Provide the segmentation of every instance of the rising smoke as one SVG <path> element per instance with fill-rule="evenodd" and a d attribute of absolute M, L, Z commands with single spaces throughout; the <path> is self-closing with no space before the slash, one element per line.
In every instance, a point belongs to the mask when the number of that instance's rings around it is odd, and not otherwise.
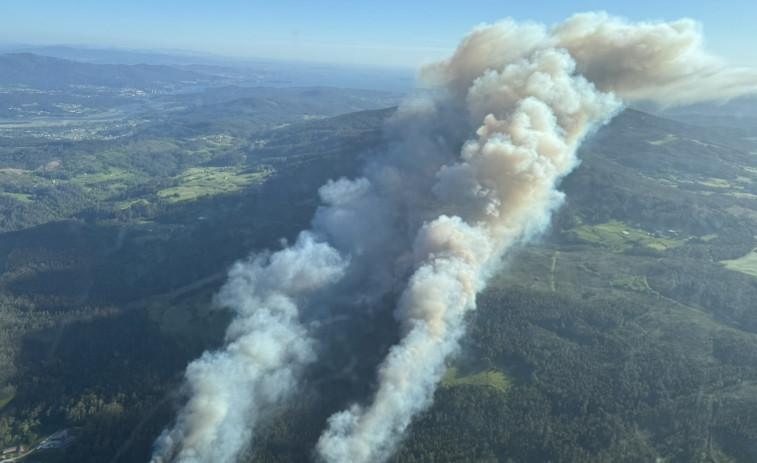
<path fill-rule="evenodd" d="M 631 24 L 604 14 L 580 14 L 549 30 L 542 26 L 504 21 L 472 30 L 449 59 L 420 69 L 421 80 L 436 89 L 433 97 L 405 102 L 387 124 L 388 149 L 372 158 L 359 179 L 331 181 L 320 189 L 323 206 L 318 210 L 311 231 L 303 232 L 294 245 L 272 254 L 264 254 L 235 265 L 217 300 L 235 312 L 223 350 L 206 353 L 187 367 L 185 388 L 189 398 L 173 426 L 157 439 L 152 462 L 232 462 L 247 448 L 258 425 L 281 403 L 291 398 L 303 373 L 316 358 L 313 313 L 323 313 L 325 302 L 346 292 L 355 300 L 375 300 L 387 294 L 400 293 L 393 313 L 400 326 L 400 339 L 378 368 L 375 393 L 365 404 L 356 404 L 331 416 L 317 446 L 317 457 L 332 463 L 382 462 L 391 456 L 415 414 L 429 406 L 448 357 L 456 350 L 465 330 L 464 317 L 508 250 L 544 230 L 563 197 L 555 185 L 578 164 L 575 153 L 583 138 L 622 109 L 622 101 L 646 99 L 665 105 L 703 100 L 722 100 L 757 90 L 757 72 L 729 68 L 702 50 L 700 29 L 694 21 Z"/>

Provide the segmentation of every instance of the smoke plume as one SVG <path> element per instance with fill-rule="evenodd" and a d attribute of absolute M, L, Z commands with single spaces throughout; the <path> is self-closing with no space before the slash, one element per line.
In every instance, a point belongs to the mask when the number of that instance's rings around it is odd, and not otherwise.
<path fill-rule="evenodd" d="M 576 150 L 586 136 L 621 110 L 623 100 L 654 100 L 664 105 L 729 98 L 757 90 L 757 72 L 730 68 L 704 51 L 699 26 L 692 21 L 631 24 L 599 12 L 576 15 L 553 29 L 507 20 L 472 30 L 449 59 L 422 67 L 420 80 L 435 89 L 430 96 L 405 102 L 386 125 L 387 149 L 371 158 L 359 179 L 331 181 L 319 190 L 323 204 L 313 220 L 312 230 L 302 233 L 295 244 L 272 254 L 263 254 L 234 266 L 217 302 L 236 311 L 222 350 L 206 353 L 187 367 L 185 388 L 189 398 L 174 425 L 157 439 L 153 462 L 232 462 L 249 444 L 257 426 L 296 391 L 299 377 L 316 358 L 314 335 L 319 316 L 328 316 L 328 301 L 347 293 L 354 301 L 375 301 L 388 294 L 400 294 L 393 312 L 400 329 L 400 342 L 391 348 L 377 371 L 375 395 L 331 416 L 316 448 L 319 458 L 332 463 L 381 462 L 391 456 L 414 416 L 429 406 L 450 354 L 455 352 L 465 331 L 464 318 L 508 250 L 544 230 L 563 197 L 555 185 L 577 165 Z"/>
<path fill-rule="evenodd" d="M 271 255 L 264 254 L 238 264 L 229 272 L 229 279 L 217 296 L 219 303 L 236 310 L 236 317 L 226 332 L 226 347 L 221 351 L 207 352 L 188 366 L 185 375 L 189 400 L 179 415 L 175 427 L 165 431 L 157 440 L 154 461 L 207 462 L 233 461 L 249 442 L 257 422 L 265 412 L 290 395 L 294 389 L 302 366 L 313 360 L 312 345 L 305 329 L 298 321 L 298 304 L 300 296 L 328 285 L 342 276 L 347 264 L 335 250 L 324 243 L 316 241 L 311 233 L 303 232 L 293 246 Z"/>

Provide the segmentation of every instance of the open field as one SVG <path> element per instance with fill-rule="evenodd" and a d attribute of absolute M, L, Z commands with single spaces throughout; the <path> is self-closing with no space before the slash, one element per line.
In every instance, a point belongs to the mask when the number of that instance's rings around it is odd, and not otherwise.
<path fill-rule="evenodd" d="M 33 200 L 29 194 L 17 193 L 0 193 L 5 196 L 10 197 L 18 201 L 26 203 L 31 203 L 34 201 Z"/>
<path fill-rule="evenodd" d="M 88 191 L 92 191 L 97 190 L 98 196 L 104 199 L 114 194 L 120 193 L 127 188 L 127 186 L 135 180 L 135 175 L 121 168 L 115 167 L 110 167 L 104 171 L 90 174 L 85 172 L 73 178 L 70 181 L 84 188 Z"/>
<path fill-rule="evenodd" d="M 464 376 L 458 376 L 459 372 L 457 368 L 451 366 L 447 371 L 441 382 L 442 387 L 452 387 L 461 385 L 488 386 L 492 387 L 502 392 L 506 392 L 511 385 L 511 380 L 502 372 L 494 370 L 487 370 L 475 374 Z"/>
<path fill-rule="evenodd" d="M 724 266 L 729 269 L 757 277 L 757 250 L 755 250 L 742 257 L 737 259 L 720 261 Z"/>
<path fill-rule="evenodd" d="M 0 410 L 2 410 L 13 398 L 13 396 L 12 396 L 1 399 L 0 400 Z"/>
<path fill-rule="evenodd" d="M 257 183 L 262 183 L 267 175 L 266 173 L 235 169 L 212 167 L 196 167 L 188 169 L 179 176 L 179 186 L 160 190 L 157 195 L 171 202 L 175 202 L 198 198 L 204 196 L 237 191 L 244 187 Z"/>
<path fill-rule="evenodd" d="M 0 390 L 0 410 L 2 410 L 6 405 L 12 401 L 15 396 L 15 389 L 11 386 L 7 386 Z"/>
<path fill-rule="evenodd" d="M 615 288 L 645 293 L 651 293 L 656 294 L 649 286 L 646 276 L 642 275 L 633 275 L 633 276 L 611 280 L 610 285 Z"/>
<path fill-rule="evenodd" d="M 660 139 L 649 141 L 648 143 L 652 145 L 658 146 L 666 144 L 672 142 L 689 142 L 697 144 L 701 146 L 708 147 L 717 147 L 717 145 L 706 143 L 696 139 L 692 138 L 684 137 L 686 138 L 679 137 L 672 134 L 668 133 L 665 137 Z"/>
<path fill-rule="evenodd" d="M 671 134 L 667 134 L 664 138 L 658 140 L 650 141 L 648 142 L 651 144 L 657 146 L 674 141 L 679 139 L 679 138 Z"/>
<path fill-rule="evenodd" d="M 752 177 L 740 176 L 733 180 L 728 180 L 723 178 L 711 177 L 685 176 L 681 177 L 673 175 L 670 175 L 664 178 L 655 178 L 656 181 L 667 187 L 680 188 L 696 192 L 702 195 L 722 194 L 742 198 L 750 198 L 756 195 L 749 193 L 752 182 Z"/>
<path fill-rule="evenodd" d="M 665 237 L 655 237 L 644 231 L 636 228 L 630 227 L 622 222 L 612 220 L 605 223 L 595 225 L 583 224 L 570 230 L 570 233 L 579 239 L 586 242 L 598 244 L 618 251 L 622 251 L 630 248 L 636 244 L 663 251 L 670 248 L 681 246 L 685 241 L 681 239 Z"/>

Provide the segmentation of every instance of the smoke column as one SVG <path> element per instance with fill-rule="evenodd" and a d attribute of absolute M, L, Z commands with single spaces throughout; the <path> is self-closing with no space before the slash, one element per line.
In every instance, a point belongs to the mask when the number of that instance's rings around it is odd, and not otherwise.
<path fill-rule="evenodd" d="M 302 232 L 295 244 L 275 253 L 256 256 L 233 267 L 217 301 L 235 312 L 223 350 L 205 353 L 186 368 L 185 391 L 189 398 L 174 424 L 157 439 L 152 462 L 234 462 L 249 444 L 258 425 L 295 392 L 299 376 L 316 358 L 313 314 L 325 310 L 316 303 L 345 294 L 356 300 L 373 300 L 387 293 L 401 293 L 394 311 L 402 336 L 378 368 L 376 391 L 370 402 L 333 414 L 316 447 L 319 457 L 330 463 L 382 462 L 391 456 L 415 414 L 428 407 L 445 369 L 444 360 L 456 350 L 465 330 L 463 319 L 508 250 L 544 230 L 563 197 L 555 185 L 578 164 L 575 153 L 583 138 L 618 112 L 624 100 L 651 100 L 667 105 L 704 100 L 722 100 L 757 90 L 757 72 L 730 68 L 702 50 L 700 29 L 694 21 L 630 24 L 602 13 L 578 14 L 552 29 L 507 20 L 472 30 L 449 59 L 422 67 L 420 80 L 436 89 L 432 97 L 405 102 L 386 126 L 387 150 L 374 156 L 358 179 L 331 181 L 319 190 L 323 204 L 313 220 L 311 231 Z"/>
<path fill-rule="evenodd" d="M 325 461 L 336 463 L 382 462 L 391 456 L 414 415 L 430 405 L 436 385 L 444 374 L 444 360 L 457 349 L 463 331 L 463 314 L 475 308 L 475 294 L 483 289 L 507 249 L 546 227 L 551 213 L 563 199 L 554 184 L 577 164 L 575 152 L 584 135 L 607 121 L 622 107 L 618 97 L 651 99 L 667 104 L 729 97 L 757 89 L 757 74 L 753 71 L 729 70 L 701 50 L 701 37 L 695 22 L 684 20 L 669 24 L 629 24 L 603 14 L 576 15 L 550 32 L 539 26 L 505 21 L 475 30 L 463 40 L 451 59 L 422 68 L 421 76 L 445 88 L 456 107 L 463 107 L 474 121 L 482 121 L 475 138 L 464 143 L 460 162 L 439 169 L 434 190 L 449 212 L 422 226 L 412 247 L 416 266 L 395 312 L 404 334 L 399 344 L 393 347 L 378 371 L 379 386 L 371 404 L 364 408 L 358 405 L 330 417 L 328 428 L 321 436 L 317 449 Z"/>
<path fill-rule="evenodd" d="M 342 275 L 346 264 L 334 249 L 323 243 L 317 243 L 311 233 L 303 232 L 293 246 L 269 256 L 264 254 L 236 265 L 229 273 L 229 279 L 216 298 L 222 305 L 234 308 L 236 316 L 227 330 L 225 350 L 215 352 L 207 352 L 188 366 L 185 375 L 187 392 L 191 398 L 181 412 L 173 429 L 164 431 L 157 441 L 154 462 L 172 461 L 189 462 L 232 462 L 251 440 L 255 424 L 266 411 L 292 393 L 300 368 L 313 359 L 311 342 L 298 320 L 297 297 L 329 284 Z"/>

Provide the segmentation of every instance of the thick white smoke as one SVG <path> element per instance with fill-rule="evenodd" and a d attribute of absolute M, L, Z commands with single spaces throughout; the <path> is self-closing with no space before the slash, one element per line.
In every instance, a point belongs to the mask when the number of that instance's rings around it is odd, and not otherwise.
<path fill-rule="evenodd" d="M 395 312 L 403 328 L 403 337 L 378 370 L 379 387 L 372 403 L 366 407 L 356 406 L 332 416 L 317 448 L 327 462 L 379 462 L 390 457 L 414 415 L 431 404 L 434 389 L 444 373 L 444 361 L 458 346 L 464 313 L 475 308 L 475 295 L 483 288 L 508 247 L 546 227 L 551 213 L 563 196 L 555 190 L 555 183 L 578 163 L 574 153 L 585 134 L 609 120 L 622 106 L 618 96 L 628 99 L 651 99 L 665 104 L 689 102 L 696 99 L 723 99 L 757 89 L 757 74 L 753 71 L 731 71 L 701 50 L 701 38 L 695 23 L 685 20 L 670 24 L 629 24 L 601 13 L 575 16 L 550 32 L 533 24 L 519 25 L 509 20 L 472 31 L 450 59 L 425 67 L 420 74 L 426 79 L 446 87 L 455 107 L 463 107 L 474 120 L 482 121 L 476 138 L 465 142 L 459 163 L 439 169 L 434 190 L 448 213 L 422 226 L 413 247 L 417 269 L 411 278 Z"/>
<path fill-rule="evenodd" d="M 295 390 L 301 368 L 314 359 L 311 340 L 299 322 L 298 303 L 301 296 L 328 285 L 342 276 L 347 264 L 338 252 L 325 243 L 317 241 L 311 233 L 302 232 L 294 245 L 272 255 L 257 256 L 250 261 L 237 263 L 229 274 L 229 279 L 217 296 L 219 304 L 235 309 L 236 315 L 226 334 L 227 345 L 223 351 L 205 353 L 186 368 L 185 379 L 190 399 L 181 412 L 173 429 L 164 431 L 157 441 L 153 462 L 232 462 L 250 441 L 256 424 L 263 415 Z"/>
<path fill-rule="evenodd" d="M 436 385 L 444 373 L 444 360 L 456 349 L 463 330 L 464 313 L 475 308 L 475 296 L 484 286 L 505 251 L 519 240 L 546 227 L 550 213 L 563 198 L 554 188 L 556 181 L 576 164 L 575 150 L 587 131 L 604 122 L 620 108 L 620 103 L 613 95 L 599 92 L 581 76 L 574 74 L 575 64 L 567 52 L 549 47 L 541 50 L 529 49 L 499 70 L 482 70 L 470 84 L 466 97 L 469 114 L 483 119 L 477 139 L 465 142 L 461 162 L 440 169 L 433 190 L 443 202 L 451 215 L 443 215 L 421 227 L 413 247 L 416 270 L 400 300 L 396 313 L 404 331 L 402 341 L 393 348 L 379 371 L 379 388 L 372 404 L 365 409 L 357 406 L 333 416 L 318 445 L 319 453 L 329 462 L 382 462 L 393 453 L 397 442 L 415 414 L 430 404 Z"/>
<path fill-rule="evenodd" d="M 303 232 L 294 246 L 238 264 L 217 299 L 237 313 L 227 332 L 226 348 L 197 358 L 186 370 L 186 388 L 190 398 L 173 427 L 158 438 L 153 462 L 232 462 L 250 442 L 256 426 L 275 406 L 293 395 L 299 375 L 315 358 L 310 328 L 304 321 L 311 295 L 329 296 L 335 285 L 358 300 L 375 298 L 399 289 L 401 294 L 394 312 L 402 335 L 378 369 L 376 393 L 369 404 L 353 406 L 332 416 L 316 447 L 321 458 L 332 463 L 381 462 L 391 456 L 415 414 L 428 407 L 448 356 L 455 351 L 465 330 L 463 320 L 508 249 L 543 230 L 562 197 L 555 184 L 577 165 L 576 151 L 583 138 L 622 108 L 621 100 L 650 99 L 667 105 L 705 99 L 724 99 L 757 90 L 757 72 L 730 69 L 702 50 L 700 29 L 692 20 L 654 24 L 630 24 L 603 14 L 579 14 L 550 30 L 538 25 L 506 21 L 473 29 L 449 59 L 423 67 L 420 79 L 436 87 L 435 97 L 404 103 L 387 126 L 388 149 L 372 158 L 360 179 L 331 181 L 320 190 L 323 205 L 313 220 L 313 232 Z"/>

